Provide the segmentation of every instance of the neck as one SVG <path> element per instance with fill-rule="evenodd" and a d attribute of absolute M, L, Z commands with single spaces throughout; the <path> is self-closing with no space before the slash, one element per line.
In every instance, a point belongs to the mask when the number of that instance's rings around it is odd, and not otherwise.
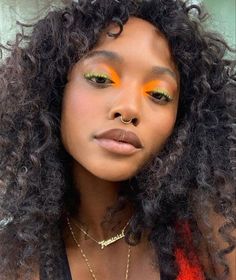
<path fill-rule="evenodd" d="M 107 215 L 107 209 L 113 206 L 118 200 L 118 193 L 121 188 L 125 186 L 124 182 L 111 182 L 100 179 L 90 173 L 80 165 L 74 163 L 73 170 L 73 174 L 74 184 L 76 189 L 79 193 L 80 201 L 78 204 L 78 209 L 76 209 L 76 213 L 73 217 L 73 219 L 89 232 L 92 236 L 98 240 L 101 240 L 109 238 L 121 232 L 121 231 L 127 223 L 130 218 L 132 214 L 132 209 L 130 205 L 127 205 L 123 210 L 118 212 L 112 219 L 109 223 L 104 223 L 104 218 L 108 221 L 109 217 Z"/>

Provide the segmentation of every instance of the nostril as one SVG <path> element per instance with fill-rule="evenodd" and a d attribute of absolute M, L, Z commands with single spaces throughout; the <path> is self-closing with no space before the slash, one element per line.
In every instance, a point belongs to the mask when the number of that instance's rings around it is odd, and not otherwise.
<path fill-rule="evenodd" d="M 117 118 L 121 116 L 121 114 L 119 113 L 115 113 L 114 117 Z"/>
<path fill-rule="evenodd" d="M 136 126 L 138 125 L 138 119 L 137 118 L 133 118 L 132 121 L 133 125 Z"/>

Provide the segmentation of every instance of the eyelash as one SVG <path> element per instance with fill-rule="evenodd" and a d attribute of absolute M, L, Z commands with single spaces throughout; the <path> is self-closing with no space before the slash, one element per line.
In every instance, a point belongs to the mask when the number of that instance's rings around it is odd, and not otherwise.
<path fill-rule="evenodd" d="M 162 90 L 159 90 L 155 91 L 148 91 L 147 93 L 151 96 L 155 103 L 156 102 L 160 104 L 165 104 L 170 102 L 173 101 L 173 98 L 168 94 Z M 157 95 L 155 98 L 154 95 Z M 163 97 L 164 99 L 164 100 L 162 99 Z"/>
<path fill-rule="evenodd" d="M 96 87 L 103 88 L 115 83 L 110 79 L 109 79 L 108 75 L 104 74 L 103 74 L 88 73 L 84 74 L 85 79 L 92 83 L 93 83 Z M 159 104 L 165 104 L 170 102 L 173 101 L 173 98 L 168 95 L 165 91 L 161 90 L 156 90 L 158 91 L 147 91 L 147 92 L 151 97 L 153 101 Z M 100 78 L 101 78 L 106 81 L 109 81 L 109 83 L 102 83 L 96 82 L 96 78 L 97 79 Z M 95 82 L 94 80 L 91 80 L 95 78 Z M 156 97 L 153 96 L 156 95 Z M 163 99 L 164 97 L 164 101 Z"/>
<path fill-rule="evenodd" d="M 114 82 L 110 79 L 109 78 L 106 74 L 102 74 L 86 73 L 88 74 L 84 74 L 85 79 L 92 83 L 96 86 L 99 87 L 103 87 L 103 88 L 111 84 L 114 84 Z M 92 79 L 96 78 L 95 79 L 101 78 L 107 80 L 105 81 L 109 81 L 109 83 L 100 83 L 92 80 Z"/>

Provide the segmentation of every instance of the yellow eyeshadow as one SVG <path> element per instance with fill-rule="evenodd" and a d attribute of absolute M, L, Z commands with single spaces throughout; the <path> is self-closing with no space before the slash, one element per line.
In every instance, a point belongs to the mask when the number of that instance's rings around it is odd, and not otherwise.
<path fill-rule="evenodd" d="M 163 94 L 167 96 L 171 99 L 173 99 L 165 89 L 157 88 L 153 90 L 153 92 L 157 92 Z"/>
<path fill-rule="evenodd" d="M 121 82 L 119 77 L 115 70 L 111 67 L 105 64 L 101 64 L 103 68 L 104 67 L 108 72 L 109 73 L 110 73 L 111 80 L 113 81 L 116 86 L 120 86 Z"/>
<path fill-rule="evenodd" d="M 146 93 L 155 92 L 153 93 L 158 93 L 162 94 L 167 97 L 171 100 L 173 100 L 173 99 L 170 95 L 168 91 L 165 87 L 161 86 L 166 83 L 161 82 L 163 81 L 155 80 L 153 80 L 149 82 L 143 87 L 143 92 Z"/>
<path fill-rule="evenodd" d="M 101 77 L 108 78 L 110 77 L 106 74 L 100 73 L 90 72 L 83 75 L 87 78 L 88 78 L 96 76 L 97 77 Z"/>
<path fill-rule="evenodd" d="M 114 69 L 109 66 L 105 64 L 100 64 L 100 66 L 104 68 L 108 73 L 108 74 L 103 73 L 99 72 L 96 71 L 96 72 L 91 71 L 91 72 L 85 74 L 84 76 L 85 78 L 96 77 L 100 77 L 108 79 L 112 81 L 113 86 L 120 86 L 120 79 L 118 75 Z"/>

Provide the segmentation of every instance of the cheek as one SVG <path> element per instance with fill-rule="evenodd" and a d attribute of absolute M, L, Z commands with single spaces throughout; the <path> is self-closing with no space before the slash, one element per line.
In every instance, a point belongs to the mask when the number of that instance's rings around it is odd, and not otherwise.
<path fill-rule="evenodd" d="M 158 123 L 159 128 L 157 129 L 156 127 L 156 130 L 158 130 L 161 136 L 162 135 L 164 137 L 169 137 L 171 134 L 173 130 L 176 118 L 174 114 L 173 115 L 171 114 L 167 115 L 167 113 L 163 118 L 159 118 Z"/>
<path fill-rule="evenodd" d="M 70 150 L 73 145 L 79 140 L 77 136 L 81 135 L 81 131 L 84 131 L 88 125 L 88 119 L 92 118 L 94 113 L 90 105 L 91 103 L 87 95 L 82 92 L 78 87 L 67 86 L 65 90 L 62 104 L 61 125 L 61 133 L 62 141 L 67 151 Z"/>
<path fill-rule="evenodd" d="M 63 103 L 63 114 L 68 115 L 76 119 L 92 112 L 91 100 L 90 99 L 88 94 L 81 89 L 75 86 L 68 86 L 68 88 L 66 88 Z"/>
<path fill-rule="evenodd" d="M 151 132 L 150 139 L 152 139 L 155 141 L 152 141 L 152 147 L 154 151 L 159 151 L 163 146 L 173 131 L 176 119 L 176 113 L 170 112 L 168 113 L 166 112 L 162 114 L 158 114 L 160 115 L 156 117 L 150 130 Z"/>
<path fill-rule="evenodd" d="M 72 124 L 77 125 L 81 128 L 85 126 L 89 125 L 89 121 L 94 121 L 99 116 L 102 109 L 101 98 L 93 92 L 85 87 L 79 87 L 76 83 L 67 86 L 65 90 L 63 102 L 62 107 L 62 119 L 65 118 L 67 122 L 74 123 Z"/>

